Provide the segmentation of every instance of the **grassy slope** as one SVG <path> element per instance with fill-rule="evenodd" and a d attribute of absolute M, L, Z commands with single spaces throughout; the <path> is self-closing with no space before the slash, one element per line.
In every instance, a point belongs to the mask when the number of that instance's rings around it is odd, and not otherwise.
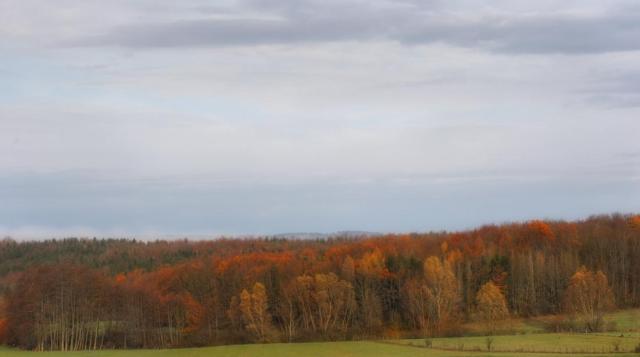
<path fill-rule="evenodd" d="M 424 345 L 424 340 L 398 340 L 391 343 L 369 342 L 339 342 L 226 346 L 188 349 L 79 352 L 72 353 L 64 352 L 34 352 L 13 350 L 0 347 L 0 357 L 61 357 L 65 356 L 76 357 L 144 357 L 148 356 L 169 357 L 293 357 L 301 356 L 316 357 L 359 357 L 382 356 L 405 357 L 467 356 L 482 357 L 486 356 L 505 357 L 515 356 L 524 357 L 547 357 L 570 356 L 566 353 L 558 354 L 552 352 L 575 352 L 581 351 L 598 352 L 586 355 L 592 357 L 596 356 L 615 355 L 608 352 L 614 350 L 615 342 L 619 340 L 621 350 L 630 350 L 640 343 L 640 309 L 617 312 L 608 316 L 609 320 L 615 321 L 620 332 L 593 334 L 559 334 L 539 333 L 541 322 L 535 319 L 517 320 L 513 326 L 518 335 L 500 336 L 493 337 L 495 350 L 523 351 L 515 352 L 492 353 L 471 351 L 476 349 L 485 350 L 486 337 L 477 336 L 471 337 L 433 339 L 433 346 L 440 349 L 418 348 Z M 616 353 L 615 356 L 638 356 L 638 354 Z M 442 350 L 444 349 L 457 349 L 462 346 L 466 352 Z M 525 353 L 530 350 L 551 352 L 552 353 Z"/>
<path fill-rule="evenodd" d="M 623 337 L 593 334 L 532 334 L 528 335 L 493 336 L 493 347 L 495 351 L 534 352 L 579 353 L 608 353 L 615 351 L 615 345 L 619 346 L 620 351 L 632 351 L 639 342 L 638 337 Z M 432 340 L 432 347 L 440 349 L 453 349 L 462 348 L 466 350 L 486 350 L 486 337 L 464 337 L 460 338 L 440 338 Z M 424 340 L 401 340 L 402 343 L 424 346 Z"/>
<path fill-rule="evenodd" d="M 66 353 L 58 352 L 45 352 L 41 353 L 10 350 L 0 350 L 0 357 L 60 357 L 64 356 L 77 357 L 144 357 L 148 356 L 161 357 L 258 357 L 296 357 L 300 356 L 311 357 L 360 357 L 381 356 L 404 357 L 433 357 L 440 356 L 444 357 L 483 356 L 507 357 L 511 356 L 530 357 L 554 357 L 567 355 L 519 353 L 507 353 L 465 352 L 435 350 L 405 346 L 386 344 L 375 342 L 329 342 L 327 343 L 271 344 L 267 345 L 242 345 L 192 349 L 108 351 Z M 632 354 L 616 354 L 616 356 L 632 356 Z M 590 354 L 589 356 L 593 357 L 598 355 Z"/>
<path fill-rule="evenodd" d="M 494 337 L 493 347 L 495 351 L 502 351 L 568 353 L 578 353 L 582 352 L 595 353 L 608 353 L 614 351 L 617 345 L 620 351 L 631 351 L 640 344 L 640 309 L 618 311 L 605 316 L 607 321 L 614 322 L 618 332 L 611 332 L 591 334 L 544 333 L 544 323 L 554 316 L 545 316 L 526 319 L 515 319 L 505 324 L 504 329 L 515 332 L 515 334 Z M 431 340 L 434 348 L 445 349 L 486 350 L 486 336 L 471 336 L 458 338 L 437 338 Z M 485 328 L 480 324 L 466 324 L 467 330 L 474 334 L 478 334 Z M 407 339 L 396 342 L 424 347 L 424 340 L 411 340 Z"/>
<path fill-rule="evenodd" d="M 618 331 L 631 331 L 640 332 L 640 309 L 636 309 L 634 310 L 622 310 L 611 314 L 607 316 L 607 319 L 615 321 L 616 325 Z"/>
<path fill-rule="evenodd" d="M 498 334 L 525 333 L 525 334 L 536 333 L 545 333 L 545 325 L 554 320 L 557 316 L 551 315 L 546 316 L 540 316 L 528 318 L 515 318 L 507 322 L 502 323 L 498 323 L 497 329 L 503 332 Z M 640 309 L 632 309 L 630 310 L 622 310 L 609 314 L 604 318 L 608 322 L 615 322 L 616 331 L 625 333 L 630 332 L 640 332 Z M 465 331 L 470 335 L 475 336 L 484 335 L 486 331 L 486 326 L 481 323 L 470 322 L 464 325 Z"/>

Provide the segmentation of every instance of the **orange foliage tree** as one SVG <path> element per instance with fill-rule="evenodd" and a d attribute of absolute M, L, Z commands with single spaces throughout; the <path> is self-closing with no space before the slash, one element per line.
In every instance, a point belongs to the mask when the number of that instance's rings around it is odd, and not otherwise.
<path fill-rule="evenodd" d="M 615 307 L 615 302 L 614 297 L 606 276 L 602 271 L 592 272 L 582 265 L 571 278 L 564 297 L 564 303 L 565 311 L 575 314 L 582 318 L 587 331 L 600 331 L 603 327 L 604 317 L 604 313 L 611 310 Z"/>

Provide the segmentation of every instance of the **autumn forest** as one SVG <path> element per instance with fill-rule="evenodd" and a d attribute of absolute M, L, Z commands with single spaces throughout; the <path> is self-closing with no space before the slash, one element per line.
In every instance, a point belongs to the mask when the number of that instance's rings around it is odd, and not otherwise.
<path fill-rule="evenodd" d="M 553 330 L 593 332 L 609 329 L 602 315 L 615 309 L 640 307 L 640 215 L 594 216 L 581 221 L 535 221 L 485 226 L 470 231 L 362 236 L 339 236 L 323 239 L 286 239 L 271 237 L 201 241 L 141 241 L 122 239 L 74 239 L 16 242 L 8 238 L 0 241 L 0 342 L 10 346 L 36 350 L 78 350 L 116 348 L 154 348 L 214 345 L 255 342 L 284 342 L 463 335 L 465 322 L 483 323 L 489 334 L 499 328 L 498 322 L 517 317 L 556 315 Z"/>

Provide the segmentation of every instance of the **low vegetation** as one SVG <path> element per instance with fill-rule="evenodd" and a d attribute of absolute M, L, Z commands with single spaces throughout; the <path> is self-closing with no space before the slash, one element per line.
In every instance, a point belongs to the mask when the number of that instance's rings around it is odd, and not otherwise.
<path fill-rule="evenodd" d="M 529 342 L 527 336 L 515 336 L 511 339 L 496 337 L 493 352 L 487 352 L 482 339 L 453 338 L 437 339 L 440 347 L 428 348 L 418 345 L 419 341 L 411 342 L 399 341 L 395 343 L 366 341 L 358 342 L 326 342 L 281 344 L 283 343 L 236 345 L 198 348 L 153 350 L 112 350 L 68 352 L 34 352 L 0 348 L 0 357 L 151 357 L 268 357 L 367 357 L 374 356 L 397 357 L 522 357 L 610 356 L 623 357 L 638 355 L 630 352 L 613 352 L 613 347 L 606 338 L 591 340 L 561 336 L 557 338 L 542 336 Z M 542 341 L 547 352 L 526 352 L 530 350 L 535 350 L 534 346 Z M 550 345 L 554 343 L 570 343 L 566 348 Z M 509 350 L 513 352 L 496 352 Z"/>
<path fill-rule="evenodd" d="M 59 357 L 63 356 L 80 357 L 117 357 L 140 356 L 193 357 L 274 356 L 347 357 L 389 356 L 393 357 L 468 356 L 536 357 L 581 356 L 633 356 L 640 343 L 640 322 L 637 318 L 640 314 L 640 309 L 619 311 L 605 315 L 604 320 L 623 327 L 624 331 L 597 333 L 545 333 L 539 328 L 561 316 L 545 316 L 527 319 L 518 319 L 509 323 L 512 328 L 510 335 L 440 338 L 410 339 L 350 342 L 300 343 L 284 344 L 280 343 L 239 345 L 197 348 L 152 350 L 115 350 L 64 352 L 32 352 L 0 347 L 0 357 Z M 463 325 L 466 330 L 478 327 L 473 323 Z"/>

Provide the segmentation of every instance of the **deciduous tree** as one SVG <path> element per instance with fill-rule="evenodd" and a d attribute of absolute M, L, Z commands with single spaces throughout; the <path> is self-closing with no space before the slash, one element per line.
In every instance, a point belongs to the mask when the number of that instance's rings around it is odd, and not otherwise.
<path fill-rule="evenodd" d="M 254 284 L 251 294 L 246 289 L 241 292 L 239 306 L 244 324 L 245 329 L 251 333 L 256 341 L 263 342 L 267 342 L 271 339 L 273 332 L 273 328 L 270 314 L 268 311 L 268 299 L 264 285 L 258 282 Z"/>
<path fill-rule="evenodd" d="M 603 327 L 604 317 L 604 313 L 611 310 L 615 307 L 614 298 L 606 276 L 602 271 L 592 272 L 582 265 L 571 278 L 564 297 L 564 303 L 565 311 L 576 314 L 584 320 L 586 331 L 600 331 Z"/>
<path fill-rule="evenodd" d="M 483 285 L 477 293 L 476 297 L 477 309 L 480 319 L 486 323 L 489 327 L 490 332 L 493 334 L 496 329 L 496 322 L 503 320 L 509 317 L 509 313 L 506 300 L 501 290 L 492 280 Z"/>
<path fill-rule="evenodd" d="M 424 274 L 427 286 L 427 295 L 430 308 L 430 320 L 433 332 L 438 333 L 446 323 L 450 322 L 453 317 L 454 310 L 459 301 L 458 288 L 458 282 L 448 262 L 443 263 L 441 259 L 435 256 L 431 256 L 424 261 Z"/>

